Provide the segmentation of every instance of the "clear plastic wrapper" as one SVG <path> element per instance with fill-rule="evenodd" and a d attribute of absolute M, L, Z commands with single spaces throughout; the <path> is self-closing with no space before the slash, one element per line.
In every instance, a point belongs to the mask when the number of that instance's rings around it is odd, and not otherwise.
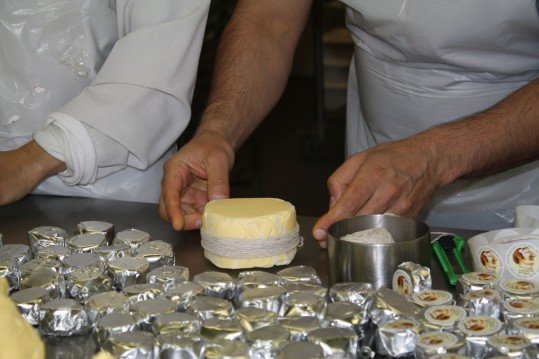
<path fill-rule="evenodd" d="M 75 232 L 75 235 L 82 234 L 100 233 L 104 235 L 107 241 L 107 244 L 111 243 L 112 240 L 115 236 L 115 229 L 113 224 L 107 222 L 99 221 L 85 221 L 79 223 Z"/>
<path fill-rule="evenodd" d="M 104 267 L 98 255 L 93 253 L 76 253 L 66 257 L 62 262 L 63 264 L 63 272 L 66 277 L 70 273 L 76 269 L 81 268 L 97 268 L 103 271 Z"/>
<path fill-rule="evenodd" d="M 486 343 L 489 338 L 501 332 L 503 328 L 501 321 L 496 318 L 485 316 L 470 316 L 458 322 L 457 327 L 458 331 L 463 338 L 464 336 L 466 343 L 466 355 L 467 355 L 473 358 L 483 358 L 487 353 Z"/>
<path fill-rule="evenodd" d="M 29 245 L 33 254 L 35 256 L 39 249 L 53 245 L 66 246 L 66 241 L 69 237 L 66 231 L 61 228 L 57 227 L 49 226 L 42 226 L 31 229 L 28 233 L 28 237 Z"/>
<path fill-rule="evenodd" d="M 204 294 L 208 296 L 227 299 L 234 299 L 236 292 L 236 287 L 234 282 L 231 276 L 226 273 L 222 272 L 212 271 L 208 271 L 195 275 L 193 278 L 193 282 L 198 284 L 204 287 Z"/>
<path fill-rule="evenodd" d="M 108 243 L 106 238 L 103 233 L 85 233 L 83 234 L 76 235 L 68 239 L 67 246 L 72 249 L 73 252 L 78 253 L 86 253 L 90 252 L 94 249 L 101 246 L 106 246 Z"/>
<path fill-rule="evenodd" d="M 352 282 L 335 283 L 329 290 L 329 300 L 332 302 L 351 302 L 358 305 L 362 306 L 367 305 L 369 300 L 371 299 L 374 294 L 374 289 L 370 283 Z"/>
<path fill-rule="evenodd" d="M 264 309 L 253 307 L 245 307 L 247 308 L 242 308 L 235 311 L 234 316 L 240 323 L 246 332 L 250 332 L 259 328 L 273 324 L 277 323 L 278 318 L 277 313 Z"/>
<path fill-rule="evenodd" d="M 204 340 L 200 335 L 192 334 L 183 334 L 179 335 L 167 334 L 161 334 L 156 337 L 156 348 L 157 358 L 168 359 L 196 359 L 201 357 L 204 346 Z"/>
<path fill-rule="evenodd" d="M 214 341 L 220 339 L 235 340 L 239 340 L 243 341 L 245 337 L 242 326 L 239 321 L 235 319 L 225 318 L 220 318 L 214 317 L 203 321 L 201 328 L 201 335 L 205 338 L 210 341 Z"/>
<path fill-rule="evenodd" d="M 234 308 L 231 302 L 221 298 L 198 296 L 191 302 L 186 311 L 195 315 L 199 318 L 203 320 L 216 317 L 219 318 L 230 318 L 234 312 Z"/>
<path fill-rule="evenodd" d="M 137 229 L 131 228 L 133 229 L 129 229 L 123 230 L 117 233 L 113 241 L 113 244 L 124 243 L 128 244 L 131 248 L 132 256 L 136 255 L 140 246 L 144 243 L 150 242 L 151 238 L 149 233 Z"/>
<path fill-rule="evenodd" d="M 17 266 L 19 266 L 27 262 L 33 258 L 32 253 L 29 246 L 22 244 L 6 244 L 0 247 L 0 262 L 11 261 Z"/>
<path fill-rule="evenodd" d="M 198 284 L 191 282 L 186 282 L 184 283 L 175 285 L 168 287 L 162 295 L 163 298 L 173 300 L 177 305 L 177 311 L 186 311 L 191 302 L 198 296 L 202 296 L 204 293 L 204 287 Z"/>
<path fill-rule="evenodd" d="M 31 274 L 25 278 L 20 283 L 20 289 L 25 289 L 35 287 L 41 287 L 47 290 L 51 298 L 57 299 L 65 297 L 66 290 L 64 277 L 60 274 L 51 269 L 47 268 L 41 268 L 36 270 Z"/>
<path fill-rule="evenodd" d="M 316 329 L 308 333 L 307 340 L 322 347 L 323 350 L 326 356 L 333 358 L 355 358 L 357 353 L 358 341 L 357 335 L 353 330 L 341 328 L 329 327 L 331 328 L 324 328 Z"/>
<path fill-rule="evenodd" d="M 461 295 L 459 302 L 460 305 L 467 310 L 469 315 L 480 315 L 491 316 L 497 318 L 500 316 L 500 307 L 503 300 L 499 291 L 489 288 L 484 290 L 472 291 Z"/>
<path fill-rule="evenodd" d="M 416 339 L 414 357 L 417 359 L 429 359 L 436 355 L 449 353 L 458 354 L 463 354 L 465 351 L 464 340 L 458 336 L 454 334 L 446 332 L 431 332 L 429 333 L 420 334 Z"/>
<path fill-rule="evenodd" d="M 153 299 L 143 300 L 131 305 L 131 311 L 140 326 L 143 330 L 152 331 L 152 325 L 155 320 L 159 315 L 167 313 L 174 313 L 176 308 L 175 303 L 169 300 L 157 298 Z"/>
<path fill-rule="evenodd" d="M 82 268 L 77 268 L 67 275 L 66 282 L 66 289 L 68 296 L 82 303 L 86 302 L 91 295 L 112 290 L 112 282 L 110 277 L 106 276 L 100 268 L 92 267 L 84 267 Z"/>
<path fill-rule="evenodd" d="M 488 339 L 487 344 L 489 355 L 489 357 L 500 356 L 523 359 L 533 359 L 537 358 L 537 350 L 531 341 L 527 337 L 516 335 L 497 335 Z"/>
<path fill-rule="evenodd" d="M 482 272 L 470 272 L 462 275 L 458 278 L 456 289 L 457 295 L 467 293 L 472 291 L 481 290 L 489 288 L 495 288 L 499 280 L 498 276 L 492 273 Z"/>
<path fill-rule="evenodd" d="M 4 277 L 7 281 L 9 286 L 9 290 L 12 291 L 19 289 L 20 285 L 20 279 L 21 275 L 19 270 L 19 266 L 17 262 L 10 258 L 0 258 L 0 277 Z"/>
<path fill-rule="evenodd" d="M 162 296 L 163 291 L 162 287 L 158 284 L 154 283 L 147 284 L 146 282 L 141 284 L 136 284 L 128 286 L 123 288 L 122 292 L 129 298 L 130 306 L 141 301 L 158 298 Z"/>
<path fill-rule="evenodd" d="M 111 335 L 127 332 L 131 332 L 140 329 L 135 319 L 131 314 L 123 312 L 113 312 L 100 317 L 97 321 L 95 325 L 95 332 L 97 340 L 100 346 L 103 346 L 104 344 Z"/>
<path fill-rule="evenodd" d="M 254 271 L 243 271 L 238 274 L 238 292 L 240 293 L 248 289 L 260 288 L 264 288 L 270 286 L 284 287 L 284 279 L 277 275 L 270 273 L 262 271 Z"/>
<path fill-rule="evenodd" d="M 451 305 L 456 304 L 452 294 L 450 292 L 441 290 L 431 290 L 426 290 L 415 293 L 413 293 L 411 300 L 416 304 L 422 307 L 432 306 L 447 305 Z"/>
<path fill-rule="evenodd" d="M 181 284 L 187 282 L 189 278 L 189 272 L 188 268 L 181 266 L 166 265 L 155 269 L 149 272 L 146 277 L 146 283 L 157 283 L 162 285 L 165 291 L 170 287 L 174 285 Z"/>
<path fill-rule="evenodd" d="M 415 341 L 419 334 L 421 329 L 421 325 L 418 321 L 411 319 L 399 319 L 386 322 L 380 325 L 376 333 L 376 347 L 379 354 L 391 357 L 400 357 L 407 356 L 414 352 L 415 348 Z"/>
<path fill-rule="evenodd" d="M 325 313 L 326 303 L 323 299 L 316 295 L 308 293 L 295 293 L 293 294 L 286 295 L 282 306 L 280 312 L 279 311 L 280 316 L 288 317 L 295 316 L 313 316 L 322 319 Z"/>
<path fill-rule="evenodd" d="M 154 343 L 155 339 L 152 333 L 137 331 L 133 331 L 131 332 L 127 332 L 111 335 L 103 344 L 102 349 L 108 352 L 116 358 L 154 359 Z"/>
<path fill-rule="evenodd" d="M 172 245 L 163 241 L 159 240 L 155 240 L 147 243 L 142 244 L 139 248 L 136 255 L 139 257 L 144 258 L 148 260 L 150 264 L 150 271 L 162 266 L 173 266 L 175 263 L 175 257 Z"/>
<path fill-rule="evenodd" d="M 418 264 L 410 262 L 404 262 L 399 265 L 393 276 L 392 285 L 392 289 L 396 292 L 409 299 L 411 299 L 413 294 L 422 291 L 432 289 L 432 280 L 430 272 L 430 268 L 422 266 Z"/>
<path fill-rule="evenodd" d="M 283 348 L 288 342 L 291 334 L 282 326 L 273 324 L 256 329 L 247 334 L 247 341 L 250 347 L 250 354 L 252 359 L 260 359 L 275 358 L 277 352 Z"/>
<path fill-rule="evenodd" d="M 59 261 L 63 263 L 65 259 L 73 253 L 71 249 L 67 247 L 57 245 L 53 245 L 39 249 L 36 254 L 36 258 L 53 259 Z"/>
<path fill-rule="evenodd" d="M 35 258 L 23 264 L 19 267 L 20 275 L 21 279 L 26 277 L 36 270 L 42 268 L 49 268 L 59 273 L 63 273 L 63 264 L 60 262 L 54 259 Z"/>
<path fill-rule="evenodd" d="M 203 351 L 203 359 L 249 359 L 249 349 L 246 343 L 235 340 L 231 340 L 221 339 L 206 344 L 206 345 Z"/>
<path fill-rule="evenodd" d="M 535 281 L 523 279 L 511 279 L 507 280 L 500 281 L 498 288 L 502 295 L 506 299 L 515 298 L 524 299 L 539 298 L 539 284 Z"/>
<path fill-rule="evenodd" d="M 31 288 L 25 289 L 16 292 L 11 295 L 11 299 L 16 305 L 23 318 L 31 325 L 37 325 L 39 320 L 40 310 L 41 306 L 46 302 L 50 300 L 50 296 L 48 292 L 45 288 L 39 287 L 35 287 Z"/>
<path fill-rule="evenodd" d="M 379 325 L 386 322 L 400 318 L 414 318 L 418 316 L 420 309 L 418 306 L 410 302 L 393 290 L 386 288 L 380 288 L 375 294 L 368 308 L 368 313 L 373 323 Z"/>
<path fill-rule="evenodd" d="M 168 334 L 181 335 L 189 333 L 192 334 L 196 334 L 200 333 L 201 321 L 198 317 L 192 314 L 186 313 L 172 312 L 174 313 L 164 313 L 156 318 L 152 325 L 152 330 L 154 334 Z"/>
<path fill-rule="evenodd" d="M 320 285 L 306 282 L 288 282 L 284 287 L 287 292 L 291 294 L 294 293 L 309 293 L 317 295 L 325 301 L 327 300 L 328 289 Z"/>
<path fill-rule="evenodd" d="M 272 286 L 271 287 L 248 289 L 241 293 L 237 299 L 238 307 L 254 307 L 279 313 L 282 307 L 286 293 L 285 288 Z"/>
<path fill-rule="evenodd" d="M 306 282 L 321 285 L 321 281 L 314 268 L 307 266 L 301 265 L 290 267 L 284 269 L 277 272 L 277 275 L 281 276 L 286 282 Z"/>
<path fill-rule="evenodd" d="M 119 258 L 130 257 L 131 255 L 131 248 L 128 244 L 124 243 L 120 243 L 114 245 L 97 247 L 92 249 L 91 252 L 97 254 L 100 258 L 103 263 L 107 263 L 111 261 Z"/>
<path fill-rule="evenodd" d="M 519 318 L 527 317 L 531 317 L 539 314 L 539 299 L 528 299 L 512 298 L 506 300 L 502 303 L 501 308 L 502 319 L 508 327 L 512 327 L 512 321 Z"/>
<path fill-rule="evenodd" d="M 112 279 L 113 287 L 119 290 L 131 285 L 144 283 L 149 270 L 149 263 L 145 258 L 128 257 L 113 260 L 108 263 L 106 267 L 106 272 Z"/>
<path fill-rule="evenodd" d="M 521 318 L 515 319 L 512 323 L 511 333 L 518 335 L 521 335 L 527 338 L 536 345 L 539 345 L 539 316 L 535 316 L 533 317 Z"/>
<path fill-rule="evenodd" d="M 359 337 L 363 339 L 364 332 L 364 328 L 368 321 L 365 308 L 363 308 L 356 304 L 349 302 L 337 302 L 335 303 L 329 303 L 326 308 L 325 316 L 323 321 L 323 325 L 329 327 L 334 327 L 350 329 L 354 330 Z"/>
<path fill-rule="evenodd" d="M 70 299 L 53 299 L 43 304 L 40 309 L 39 330 L 43 335 L 64 336 L 68 336 L 87 333 L 89 329 L 87 314 L 84 308 L 74 300 Z"/>
<path fill-rule="evenodd" d="M 302 341 L 306 340 L 308 332 L 322 327 L 319 319 L 315 317 L 289 317 L 287 318 L 279 318 L 278 324 L 282 326 L 289 331 L 291 335 L 291 339 L 294 341 Z"/>
<path fill-rule="evenodd" d="M 467 316 L 467 313 L 465 309 L 461 307 L 452 305 L 441 305 L 437 306 L 425 307 L 421 312 L 420 317 L 422 323 L 427 329 L 436 330 L 454 331 L 456 324 Z"/>
<path fill-rule="evenodd" d="M 89 322 L 94 325 L 100 317 L 112 313 L 125 313 L 129 312 L 129 300 L 127 296 L 120 292 L 110 291 L 93 295 L 89 298 L 85 306 L 88 316 Z"/>

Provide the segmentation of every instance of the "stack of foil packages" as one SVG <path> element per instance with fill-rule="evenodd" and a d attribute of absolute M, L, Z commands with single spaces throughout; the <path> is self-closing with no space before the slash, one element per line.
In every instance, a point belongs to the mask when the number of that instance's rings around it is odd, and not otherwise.
<path fill-rule="evenodd" d="M 228 273 L 213 271 L 196 274 L 190 279 L 188 268 L 176 265 L 171 244 L 151 239 L 148 233 L 135 229 L 116 232 L 112 224 L 92 221 L 79 224 L 73 237 L 58 227 L 39 227 L 29 231 L 29 245 L 9 244 L 0 247 L 0 275 L 8 279 L 12 292 L 11 296 L 24 318 L 47 338 L 70 337 L 66 340 L 84 347 L 89 333 L 99 349 L 117 358 L 346 358 L 385 356 L 390 357 L 444 358 L 509 356 L 517 358 L 535 358 L 539 335 L 539 284 L 525 280 L 512 280 L 501 283 L 490 273 L 469 273 L 460 277 L 457 301 L 450 292 L 431 289 L 430 269 L 411 263 L 403 263 L 395 273 L 392 290 L 385 287 L 375 292 L 367 283 L 337 283 L 327 290 L 313 268 L 305 266 L 288 267 L 274 274 L 262 271 L 242 271 L 235 280 Z"/>

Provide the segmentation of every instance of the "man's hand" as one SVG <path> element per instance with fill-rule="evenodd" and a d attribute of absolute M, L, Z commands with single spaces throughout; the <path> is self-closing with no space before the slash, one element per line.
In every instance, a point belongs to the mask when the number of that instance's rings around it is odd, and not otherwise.
<path fill-rule="evenodd" d="M 34 140 L 18 149 L 10 151 L 0 152 L 0 205 L 2 205 L 17 201 L 25 196 L 29 193 L 43 180 L 55 174 L 65 170 L 65 164 L 50 155 L 39 146 Z"/>
<path fill-rule="evenodd" d="M 210 200 L 229 197 L 229 174 L 234 161 L 234 149 L 228 140 L 218 132 L 208 131 L 199 131 L 189 143 L 180 149 L 180 151 L 165 163 L 159 207 L 159 213 L 162 218 L 171 222 L 175 230 L 187 230 L 200 228 L 202 211 L 206 203 Z"/>

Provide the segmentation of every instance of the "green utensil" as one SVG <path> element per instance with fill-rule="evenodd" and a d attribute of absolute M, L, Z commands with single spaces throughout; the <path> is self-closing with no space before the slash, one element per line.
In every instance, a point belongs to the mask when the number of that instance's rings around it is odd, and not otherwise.
<path fill-rule="evenodd" d="M 439 232 L 431 232 L 431 246 L 443 269 L 451 285 L 456 285 L 457 281 L 457 276 L 449 259 L 447 253 L 451 253 L 457 264 L 460 270 L 461 274 L 469 272 L 462 255 L 462 252 L 465 246 L 465 242 L 463 238 L 453 233 Z"/>

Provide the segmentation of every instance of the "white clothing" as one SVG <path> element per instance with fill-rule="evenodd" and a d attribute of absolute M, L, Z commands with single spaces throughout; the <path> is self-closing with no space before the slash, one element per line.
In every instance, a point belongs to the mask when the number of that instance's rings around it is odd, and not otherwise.
<path fill-rule="evenodd" d="M 210 0 L 0 0 L 0 151 L 12 150 L 34 138 L 49 154 L 66 163 L 67 170 L 42 182 L 33 193 L 103 198 L 156 203 L 159 198 L 163 162 L 175 149 L 175 142 L 190 120 L 190 106 Z"/>
<path fill-rule="evenodd" d="M 346 20 L 355 44 L 354 57 L 350 68 L 347 119 L 347 156 L 381 143 L 406 137 L 439 124 L 466 117 L 489 108 L 516 90 L 539 77 L 539 10 L 536 0 L 341 0 L 348 5 Z M 539 204 L 539 160 L 496 175 L 474 180 L 460 180 L 436 192 L 423 214 L 423 219 L 432 226 L 453 227 L 488 230 L 510 226 L 513 220 L 515 205 L 520 204 Z"/>

